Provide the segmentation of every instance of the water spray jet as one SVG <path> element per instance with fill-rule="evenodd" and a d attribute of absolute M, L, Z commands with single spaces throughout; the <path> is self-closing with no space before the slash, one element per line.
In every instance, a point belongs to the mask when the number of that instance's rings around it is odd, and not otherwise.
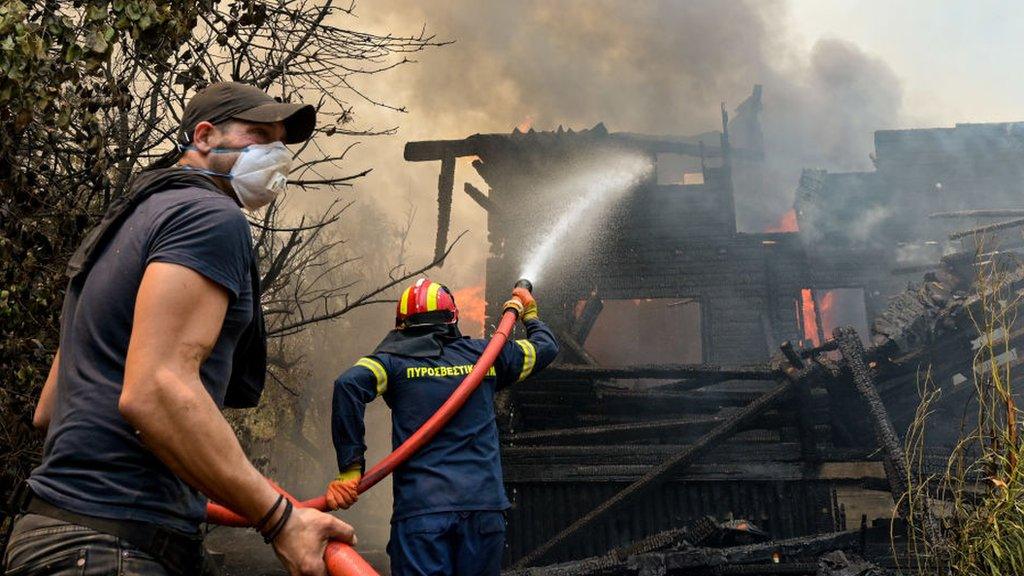
<path fill-rule="evenodd" d="M 649 157 L 625 153 L 602 161 L 599 166 L 585 171 L 554 187 L 544 196 L 556 198 L 571 195 L 578 195 L 539 242 L 521 270 L 520 277 L 539 280 L 557 249 L 561 253 L 566 251 L 565 243 L 571 229 L 576 232 L 575 238 L 592 237 L 595 226 L 604 222 L 610 209 L 652 172 L 653 166 Z"/>

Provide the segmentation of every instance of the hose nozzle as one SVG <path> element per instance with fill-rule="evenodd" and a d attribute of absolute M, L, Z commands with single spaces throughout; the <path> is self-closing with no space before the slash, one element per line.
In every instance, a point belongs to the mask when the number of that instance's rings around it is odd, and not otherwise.
<path fill-rule="evenodd" d="M 532 293 L 533 289 L 533 284 L 528 279 L 522 278 L 517 281 L 514 285 L 514 288 L 524 288 L 528 291 Z"/>

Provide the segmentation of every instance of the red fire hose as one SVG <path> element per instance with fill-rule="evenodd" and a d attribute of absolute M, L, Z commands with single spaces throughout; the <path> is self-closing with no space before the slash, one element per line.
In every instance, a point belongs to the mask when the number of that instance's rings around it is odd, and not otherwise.
<path fill-rule="evenodd" d="M 324 557 L 330 576 L 380 576 L 350 545 L 339 542 L 328 542 Z M 247 519 L 216 503 L 210 502 L 207 507 L 207 523 L 238 527 L 247 527 L 252 525 Z M 315 498 L 311 500 L 300 502 L 274 482 L 268 479 L 272 487 L 291 501 L 295 507 L 310 507 L 326 512 L 326 503 L 324 497 Z"/>
<path fill-rule="evenodd" d="M 363 493 L 375 485 L 429 442 L 455 415 L 478 387 L 497 358 L 508 339 L 518 317 L 518 312 L 513 306 L 505 309 L 496 330 L 472 370 L 440 408 L 411 436 L 396 449 L 366 473 L 361 479 L 357 487 L 358 493 Z M 339 542 L 329 542 L 325 554 L 325 560 L 330 576 L 378 576 L 376 571 L 350 546 Z M 248 520 L 221 505 L 211 502 L 207 505 L 207 523 L 246 528 L 252 524 Z M 323 511 L 327 511 L 326 498 L 322 496 L 301 502 L 297 501 L 290 495 L 270 480 L 273 487 L 292 501 L 295 506 L 313 508 Z M 516 286 L 524 286 L 532 290 L 532 286 L 521 280 Z"/>

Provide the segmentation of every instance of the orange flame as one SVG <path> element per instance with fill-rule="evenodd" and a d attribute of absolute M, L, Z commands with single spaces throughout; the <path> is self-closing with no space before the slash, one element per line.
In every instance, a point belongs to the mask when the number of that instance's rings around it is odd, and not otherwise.
<path fill-rule="evenodd" d="M 778 223 L 766 229 L 765 232 L 795 232 L 799 231 L 797 217 L 795 209 L 791 209 L 781 217 Z"/>
<path fill-rule="evenodd" d="M 836 326 L 834 315 L 835 292 L 831 291 L 824 291 L 819 299 L 819 315 L 821 318 L 823 330 L 827 338 Z"/>
<path fill-rule="evenodd" d="M 524 120 L 519 123 L 516 127 L 519 131 L 524 133 L 529 131 L 533 124 L 534 119 L 532 115 L 528 115 Z"/>
<path fill-rule="evenodd" d="M 801 289 L 801 304 L 803 327 L 803 336 L 805 340 L 811 341 L 814 346 L 818 346 L 822 343 L 818 342 L 817 325 L 814 302 L 810 289 Z"/>
<path fill-rule="evenodd" d="M 459 310 L 460 326 L 464 333 L 473 337 L 483 337 L 486 308 L 486 301 L 483 297 L 485 287 L 481 284 L 460 289 L 454 292 L 455 300 Z"/>
<path fill-rule="evenodd" d="M 816 315 L 815 300 L 810 289 L 801 289 L 801 295 L 802 327 L 804 339 L 812 342 L 814 346 L 819 346 L 823 343 L 818 339 L 818 319 L 820 318 L 822 331 L 826 338 L 837 325 L 835 313 L 836 292 L 829 290 L 821 291 L 818 295 L 818 306 Z"/>

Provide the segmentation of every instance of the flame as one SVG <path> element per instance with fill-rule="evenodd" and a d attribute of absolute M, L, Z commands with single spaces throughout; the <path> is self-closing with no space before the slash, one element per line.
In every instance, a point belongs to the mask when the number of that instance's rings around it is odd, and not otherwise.
<path fill-rule="evenodd" d="M 819 315 L 821 319 L 823 330 L 827 337 L 831 334 L 836 325 L 834 314 L 835 292 L 830 291 L 823 291 L 819 299 Z"/>
<path fill-rule="evenodd" d="M 836 293 L 831 290 L 825 290 L 818 293 L 818 307 L 816 315 L 815 303 L 810 289 L 801 289 L 801 305 L 803 324 L 803 336 L 805 340 L 810 340 L 814 346 L 819 346 L 823 343 L 818 339 L 818 318 L 820 318 L 822 331 L 827 337 L 837 325 L 835 314 Z"/>
<path fill-rule="evenodd" d="M 528 115 L 525 119 L 520 122 L 516 127 L 517 130 L 524 133 L 529 131 L 533 125 L 534 119 L 532 115 Z"/>
<path fill-rule="evenodd" d="M 818 342 L 817 325 L 814 302 L 810 289 L 801 289 L 801 305 L 803 325 L 803 336 L 805 340 L 811 341 L 814 346 L 818 346 L 822 343 Z"/>
<path fill-rule="evenodd" d="M 795 209 L 791 209 L 780 218 L 779 222 L 765 230 L 765 232 L 795 232 L 799 231 L 797 217 Z"/>
<path fill-rule="evenodd" d="M 459 312 L 460 326 L 463 332 L 470 336 L 483 338 L 486 309 L 486 301 L 484 297 L 484 285 L 468 286 L 458 290 L 453 293 Z"/>

